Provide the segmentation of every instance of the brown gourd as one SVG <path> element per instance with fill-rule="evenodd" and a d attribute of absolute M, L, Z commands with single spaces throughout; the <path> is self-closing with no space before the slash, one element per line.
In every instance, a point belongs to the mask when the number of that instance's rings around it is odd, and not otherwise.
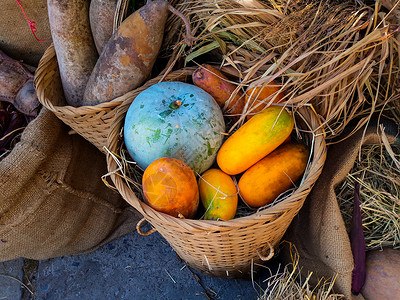
<path fill-rule="evenodd" d="M 50 27 L 52 38 L 54 45 L 59 68 L 60 75 L 65 97 L 67 104 L 77 107 L 85 104 L 83 101 L 83 97 L 87 83 L 98 58 L 98 54 L 93 39 L 90 27 L 89 14 L 89 1 L 85 0 L 47 0 Z"/>
<path fill-rule="evenodd" d="M 113 33 L 114 17 L 117 6 L 118 0 L 90 0 L 90 6 L 89 11 L 90 25 L 95 45 L 98 52 L 100 54 L 111 37 Z"/>
<path fill-rule="evenodd" d="M 97 62 L 88 82 L 84 96 L 84 101 L 89 105 L 95 105 L 112 100 L 143 84 L 150 74 L 159 52 L 162 43 L 165 25 L 169 9 L 169 3 L 165 0 L 150 1 L 140 9 L 136 11 L 125 19 L 106 45 Z"/>
<path fill-rule="evenodd" d="M 38 115 L 40 108 L 40 106 L 33 83 L 34 76 L 18 61 L 12 58 L 8 57 L 5 53 L 0 50 L 0 101 L 4 101 L 10 103 L 20 112 L 26 115 L 34 117 Z"/>

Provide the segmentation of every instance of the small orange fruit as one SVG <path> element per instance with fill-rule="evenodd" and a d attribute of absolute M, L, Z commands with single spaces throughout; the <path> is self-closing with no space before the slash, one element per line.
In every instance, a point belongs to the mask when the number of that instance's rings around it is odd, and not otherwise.
<path fill-rule="evenodd" d="M 238 200 L 237 189 L 231 177 L 219 169 L 209 169 L 200 177 L 199 182 L 200 199 L 206 211 L 203 219 L 214 220 L 228 220 L 233 219 L 236 213 Z"/>
<path fill-rule="evenodd" d="M 147 167 L 143 175 L 142 182 L 143 190 L 146 201 L 151 207 L 158 211 L 177 217 L 182 214 L 185 218 L 192 218 L 195 216 L 199 202 L 199 195 L 197 182 L 194 173 L 186 163 L 174 158 L 164 157 L 156 160 Z"/>
<path fill-rule="evenodd" d="M 249 114 L 246 119 L 250 119 L 254 115 L 263 110 L 273 98 L 273 103 L 279 103 L 284 101 L 284 96 L 283 92 L 280 92 L 281 86 L 274 82 L 272 82 L 262 87 L 261 86 L 253 87 L 247 90 L 245 94 L 245 101 L 248 105 Z"/>
<path fill-rule="evenodd" d="M 203 64 L 194 71 L 192 75 L 192 79 L 194 84 L 209 93 L 216 101 L 222 109 L 224 109 L 226 100 L 227 102 L 236 89 L 236 85 L 230 82 L 228 78 L 220 71 L 211 65 L 207 64 Z M 226 108 L 223 112 L 233 116 L 241 115 L 244 107 L 245 102 L 242 96 L 241 91 L 234 96 L 234 97 Z"/>

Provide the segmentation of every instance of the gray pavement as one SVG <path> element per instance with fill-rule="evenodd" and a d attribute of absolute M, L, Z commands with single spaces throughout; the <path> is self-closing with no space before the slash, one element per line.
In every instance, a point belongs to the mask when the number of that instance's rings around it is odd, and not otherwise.
<path fill-rule="evenodd" d="M 1 264 L 0 288 L 0 299 L 20 300 L 35 299 L 45 300 L 62 299 L 164 299 L 257 299 L 262 293 L 262 287 L 266 285 L 263 280 L 269 276 L 268 271 L 261 275 L 254 283 L 246 280 L 226 279 L 207 276 L 192 270 L 180 259 L 164 239 L 157 233 L 145 237 L 134 232 L 111 242 L 95 251 L 86 255 L 65 256 L 47 260 L 39 261 L 35 270 L 29 270 L 29 265 L 35 265 L 26 261 L 21 259 L 7 262 Z M 277 266 L 277 262 L 268 262 L 272 269 Z M 20 281 L 24 281 L 26 287 L 22 286 Z"/>
<path fill-rule="evenodd" d="M 23 279 L 23 266 L 24 262 L 23 259 L 17 259 L 17 260 L 0 263 L 0 299 L 20 299 L 22 294 L 21 283 Z"/>

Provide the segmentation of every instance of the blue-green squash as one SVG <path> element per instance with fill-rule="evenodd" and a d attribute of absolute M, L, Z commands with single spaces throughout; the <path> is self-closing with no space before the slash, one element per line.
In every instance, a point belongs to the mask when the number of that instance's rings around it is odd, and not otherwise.
<path fill-rule="evenodd" d="M 126 115 L 124 127 L 124 139 L 128 152 L 140 167 L 144 169 L 155 160 L 162 157 L 170 157 L 178 159 L 186 163 L 195 173 L 201 173 L 208 169 L 214 162 L 217 152 L 222 144 L 225 130 L 225 125 L 221 109 L 211 95 L 200 88 L 188 83 L 178 82 L 162 82 L 151 86 L 139 94 L 131 104 Z"/>

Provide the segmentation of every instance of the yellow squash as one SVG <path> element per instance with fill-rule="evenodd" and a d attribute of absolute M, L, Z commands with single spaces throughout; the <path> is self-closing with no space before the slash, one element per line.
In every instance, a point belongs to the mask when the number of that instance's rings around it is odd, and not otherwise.
<path fill-rule="evenodd" d="M 242 176 L 239 181 L 239 192 L 243 199 L 249 206 L 256 207 L 260 207 L 272 202 L 282 193 L 292 187 L 294 183 L 300 179 L 305 170 L 308 160 L 309 154 L 309 150 L 308 146 L 301 144 L 297 144 L 285 143 L 247 170 Z"/>
<path fill-rule="evenodd" d="M 286 140 L 292 132 L 294 125 L 294 120 L 291 114 L 285 108 L 278 106 L 271 106 L 257 114 L 248 121 L 226 140 L 220 149 L 217 156 L 217 163 L 221 170 L 230 175 L 235 175 L 243 172 L 270 153 L 274 150 Z"/>

